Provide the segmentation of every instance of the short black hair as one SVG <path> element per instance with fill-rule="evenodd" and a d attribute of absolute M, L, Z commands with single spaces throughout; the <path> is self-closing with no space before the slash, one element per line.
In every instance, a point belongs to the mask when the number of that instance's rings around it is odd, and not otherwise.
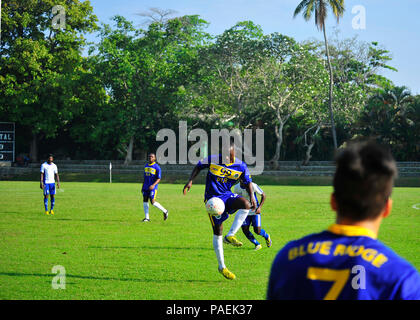
<path fill-rule="evenodd" d="M 335 160 L 336 164 L 336 170 L 333 182 L 338 216 L 348 218 L 354 221 L 372 220 L 378 217 L 385 207 L 386 203 L 392 192 L 392 188 L 397 174 L 397 170 L 396 163 L 389 150 L 371 140 L 361 141 L 350 142 L 347 147 L 338 152 Z"/>
<path fill-rule="evenodd" d="M 54 157 L 53 154 L 48 154 L 48 155 L 47 159 L 51 157 Z"/>

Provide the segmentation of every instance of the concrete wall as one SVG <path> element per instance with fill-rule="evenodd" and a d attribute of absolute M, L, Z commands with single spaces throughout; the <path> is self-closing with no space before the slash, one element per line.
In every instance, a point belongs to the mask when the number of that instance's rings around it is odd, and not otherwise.
<path fill-rule="evenodd" d="M 293 161 L 280 161 L 276 163 L 266 162 L 262 176 L 333 176 L 335 168 L 334 163 L 329 161 L 311 161 L 309 166 L 302 166 L 301 162 Z M 88 174 L 103 173 L 108 173 L 110 160 L 82 160 L 78 161 L 62 160 L 57 160 L 56 163 L 60 173 L 84 173 Z M 141 175 L 143 171 L 144 161 L 134 161 L 129 165 L 125 166 L 122 161 L 116 160 L 112 160 L 112 174 L 132 174 Z M 41 165 L 32 163 L 27 167 L 8 167 L 0 166 L 0 177 L 7 177 L 21 175 L 38 173 Z M 420 177 L 420 162 L 397 162 L 400 177 Z M 184 175 L 188 176 L 191 172 L 194 166 L 190 164 L 182 165 L 175 165 L 167 164 L 161 166 L 163 172 L 167 175 Z M 251 168 L 251 175 L 253 172 Z"/>

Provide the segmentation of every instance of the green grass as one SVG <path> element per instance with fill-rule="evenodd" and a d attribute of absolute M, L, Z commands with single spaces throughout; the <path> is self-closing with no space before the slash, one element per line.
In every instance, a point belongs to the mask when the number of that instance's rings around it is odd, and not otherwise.
<path fill-rule="evenodd" d="M 263 175 L 259 176 L 253 176 L 253 178 L 258 184 L 265 185 L 296 186 L 328 186 L 332 185 L 333 176 L 278 176 Z M 60 175 L 60 179 L 67 182 L 109 182 L 109 173 L 74 173 L 62 172 Z M 112 181 L 115 182 L 142 183 L 144 177 L 140 174 L 136 175 L 132 174 L 113 174 Z M 400 177 L 396 179 L 395 184 L 398 187 L 420 187 L 420 179 L 417 177 Z M 26 174 L 9 176 L 4 177 L 3 180 L 16 181 L 35 181 L 39 180 L 39 173 L 36 172 Z M 172 174 L 165 174 L 164 178 L 166 183 L 170 183 L 181 184 L 185 183 L 185 174 Z M 204 183 L 206 175 L 204 172 L 197 177 L 195 181 L 199 183 Z"/>
<path fill-rule="evenodd" d="M 204 185 L 194 185 L 187 197 L 181 195 L 182 185 L 164 184 L 159 185 L 158 201 L 170 210 L 169 219 L 164 223 L 161 212 L 151 207 L 151 223 L 147 224 L 141 222 L 144 216 L 140 194 L 140 184 L 128 183 L 99 183 L 63 182 L 61 191 L 57 195 L 55 216 L 46 216 L 43 212 L 42 194 L 38 182 L 0 181 L 0 235 L 0 299 L 204 299 L 208 300 L 225 299 L 264 299 L 270 267 L 276 253 L 288 241 L 313 232 L 321 231 L 334 221 L 334 215 L 329 208 L 330 186 L 263 186 L 268 196 L 263 212 L 262 225 L 272 236 L 273 246 L 254 253 L 252 244 L 239 231 L 238 238 L 246 244 L 241 248 L 225 247 L 225 259 L 227 266 L 238 276 L 235 281 L 225 280 L 217 271 L 217 263 L 212 246 L 212 231 L 202 200 Z M 379 238 L 420 270 L 420 210 L 413 209 L 412 205 L 420 202 L 420 188 L 395 188 L 393 196 L 394 208 L 391 216 L 384 221 Z M 51 272 L 54 265 L 64 265 L 67 274 L 65 290 L 52 290 L 51 283 L 53 276 Z M 225 232 L 233 221 L 231 217 L 225 224 Z"/>

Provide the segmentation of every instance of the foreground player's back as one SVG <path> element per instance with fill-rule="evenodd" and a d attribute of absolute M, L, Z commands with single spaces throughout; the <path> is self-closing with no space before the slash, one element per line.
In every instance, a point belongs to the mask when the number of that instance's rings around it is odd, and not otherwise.
<path fill-rule="evenodd" d="M 321 233 L 311 235 L 295 241 L 289 242 L 278 254 L 272 266 L 271 274 L 267 296 L 268 299 L 324 299 L 331 300 L 340 299 L 363 300 L 367 299 L 382 300 L 407 299 L 420 299 L 420 277 L 415 268 L 376 239 L 374 235 L 370 230 L 356 226 L 332 225 L 328 230 Z"/>

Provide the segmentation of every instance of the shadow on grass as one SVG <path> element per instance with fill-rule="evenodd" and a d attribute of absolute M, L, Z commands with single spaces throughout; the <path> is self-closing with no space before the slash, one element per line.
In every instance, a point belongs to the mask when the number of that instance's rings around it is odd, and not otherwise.
<path fill-rule="evenodd" d="M 162 247 L 154 246 L 143 246 L 143 245 L 138 247 L 128 246 L 90 246 L 87 248 L 92 249 L 128 249 L 141 250 L 145 249 L 156 250 L 197 250 L 212 251 L 215 250 L 211 247 L 206 248 L 202 248 L 196 247 L 198 248 L 190 247 L 178 247 L 160 246 Z"/>
<path fill-rule="evenodd" d="M 4 214 L 22 214 L 22 212 L 10 211 L 3 211 Z"/>
<path fill-rule="evenodd" d="M 206 280 L 196 279 L 198 280 L 188 279 L 183 280 L 179 279 L 168 279 L 164 280 L 160 279 L 152 279 L 118 278 L 108 277 L 88 276 L 78 275 L 66 274 L 66 278 L 74 279 L 87 280 L 93 280 L 116 281 L 132 282 L 153 283 L 209 283 L 220 282 L 216 280 Z M 12 272 L 0 272 L 0 276 L 35 277 L 47 277 L 52 279 L 54 276 L 54 274 L 20 273 Z"/>
<path fill-rule="evenodd" d="M 127 220 L 122 220 L 104 219 L 79 219 L 61 218 L 56 218 L 53 220 L 60 221 L 73 221 L 90 222 L 127 222 Z"/>
<path fill-rule="evenodd" d="M 51 215 L 49 216 L 44 213 L 40 214 L 22 215 L 22 213 L 16 212 L 4 212 L 7 214 L 21 214 L 20 218 L 27 220 L 35 220 L 39 221 L 41 217 L 41 219 L 47 218 L 51 217 L 51 220 L 58 221 L 80 222 L 105 222 L 103 223 L 109 222 L 113 222 L 124 223 L 131 222 L 127 220 L 103 219 L 84 219 L 64 218 L 57 218 L 57 216 L 56 215 L 52 216 Z"/>

